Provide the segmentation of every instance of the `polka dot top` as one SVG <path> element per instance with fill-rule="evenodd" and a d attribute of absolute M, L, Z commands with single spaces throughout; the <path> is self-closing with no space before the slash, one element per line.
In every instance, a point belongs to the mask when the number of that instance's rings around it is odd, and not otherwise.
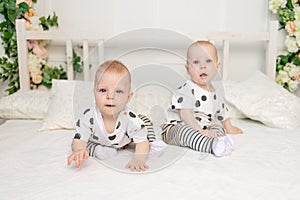
<path fill-rule="evenodd" d="M 179 87 L 175 93 L 172 98 L 171 107 L 168 111 L 168 123 L 172 124 L 183 123 L 180 119 L 178 109 L 193 109 L 193 111 L 195 118 L 199 123 L 202 127 L 209 125 L 215 121 L 213 120 L 224 121 L 228 116 L 228 108 L 227 108 L 223 97 L 215 92 L 209 92 L 203 89 L 190 80 L 187 80 L 184 84 Z"/>
<path fill-rule="evenodd" d="M 143 121 L 132 111 L 127 108 L 121 111 L 117 119 L 113 133 L 108 133 L 106 132 L 101 113 L 94 105 L 92 108 L 88 108 L 84 111 L 82 116 L 77 120 L 76 125 L 76 132 L 80 134 L 82 137 L 81 139 L 85 141 L 90 141 L 106 146 L 111 146 L 117 148 L 123 147 L 131 142 L 135 142 L 136 143 L 148 140 L 147 139 L 147 129 L 146 129 Z"/>

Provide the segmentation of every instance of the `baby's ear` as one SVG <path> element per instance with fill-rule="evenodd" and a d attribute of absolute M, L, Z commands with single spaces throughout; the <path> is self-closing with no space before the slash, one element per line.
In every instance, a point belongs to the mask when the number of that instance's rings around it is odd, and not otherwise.
<path fill-rule="evenodd" d="M 219 61 L 216 63 L 216 67 L 218 71 L 221 67 L 221 65 Z"/>
<path fill-rule="evenodd" d="M 130 101 L 133 95 L 133 92 L 130 92 L 128 96 L 128 103 Z"/>

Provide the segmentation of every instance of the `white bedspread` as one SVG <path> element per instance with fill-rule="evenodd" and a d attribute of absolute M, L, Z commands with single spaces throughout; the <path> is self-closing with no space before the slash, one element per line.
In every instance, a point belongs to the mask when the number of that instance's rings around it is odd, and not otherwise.
<path fill-rule="evenodd" d="M 284 130 L 269 128 L 256 122 L 244 120 L 232 121 L 244 130 L 244 134 L 233 136 L 236 144 L 236 149 L 230 156 L 219 158 L 190 150 L 186 151 L 183 156 L 167 167 L 152 173 L 136 174 L 126 173 L 114 170 L 102 164 L 95 159 L 89 158 L 80 169 L 67 166 L 67 158 L 70 152 L 70 145 L 73 135 L 73 130 L 66 130 L 39 132 L 38 129 L 41 125 L 41 121 L 28 120 L 9 120 L 0 126 L 0 199 L 40 199 L 49 199 L 53 200 L 64 199 L 105 199 L 152 199 L 215 199 L 230 200 L 239 199 L 263 200 L 272 199 L 276 200 L 299 199 L 300 195 L 300 129 L 294 130 Z"/>

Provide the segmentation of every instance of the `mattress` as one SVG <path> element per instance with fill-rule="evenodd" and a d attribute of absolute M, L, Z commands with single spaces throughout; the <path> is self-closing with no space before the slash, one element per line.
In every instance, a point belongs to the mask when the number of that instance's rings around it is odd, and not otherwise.
<path fill-rule="evenodd" d="M 9 120 L 0 126 L 0 199 L 90 199 L 167 199 L 221 199 L 226 200 L 245 199 L 299 199 L 300 183 L 300 174 L 299 170 L 300 164 L 300 129 L 288 130 L 271 128 L 251 120 L 241 119 L 234 119 L 233 123 L 244 130 L 244 134 L 233 136 L 235 143 L 235 150 L 231 155 L 220 158 L 180 147 L 170 146 L 163 151 L 161 157 L 148 162 L 151 170 L 144 173 L 131 173 L 125 169 L 121 170 L 117 167 L 112 167 L 112 163 L 100 161 L 94 158 L 88 158 L 78 170 L 74 165 L 67 166 L 67 157 L 71 152 L 70 145 L 74 131 L 70 130 L 38 131 L 43 121 L 37 120 Z M 131 152 L 119 153 L 120 163 L 125 162 Z M 168 158 L 173 158 L 161 165 L 156 165 Z"/>

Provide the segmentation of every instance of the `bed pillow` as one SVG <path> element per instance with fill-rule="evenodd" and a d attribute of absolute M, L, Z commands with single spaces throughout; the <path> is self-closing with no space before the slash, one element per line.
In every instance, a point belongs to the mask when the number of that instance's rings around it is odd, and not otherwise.
<path fill-rule="evenodd" d="M 254 120 L 257 120 L 271 127 L 290 129 L 293 129 L 300 126 L 300 100 L 296 95 L 292 94 L 269 78 L 261 72 L 257 71 L 246 80 L 242 81 L 235 85 L 226 89 L 226 99 L 238 109 L 244 113 L 248 117 Z"/>
<path fill-rule="evenodd" d="M 52 82 L 53 83 L 52 88 L 52 92 L 51 101 L 48 110 L 41 127 L 40 130 L 70 129 L 75 129 L 75 120 L 82 109 L 83 110 L 85 106 L 90 106 L 93 100 L 93 96 L 92 83 L 83 81 L 57 80 L 54 79 Z"/>
<path fill-rule="evenodd" d="M 47 111 L 50 101 L 50 92 L 48 91 L 34 90 L 26 90 L 22 91 L 20 90 L 15 93 L 11 95 L 2 97 L 0 100 L 0 118 L 11 119 L 43 119 Z"/>

